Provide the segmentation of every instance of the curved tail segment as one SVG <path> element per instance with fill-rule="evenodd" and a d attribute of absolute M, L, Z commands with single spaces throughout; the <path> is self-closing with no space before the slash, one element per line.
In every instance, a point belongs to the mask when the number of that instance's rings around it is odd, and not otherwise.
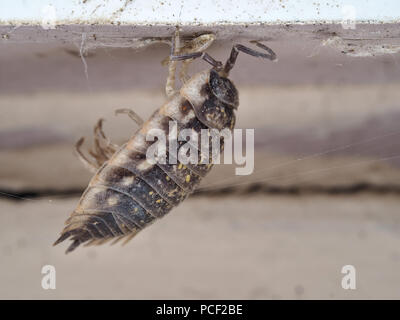
<path fill-rule="evenodd" d="M 70 238 L 72 242 L 67 249 L 66 254 L 72 251 L 82 244 L 89 245 L 99 245 L 107 242 L 111 240 L 120 240 L 129 236 L 131 238 L 140 230 L 137 226 L 133 226 L 129 221 L 125 221 L 113 214 L 105 212 L 99 212 L 91 214 L 81 214 L 74 212 L 68 220 L 67 219 L 66 225 L 59 238 L 54 242 L 54 246 Z"/>

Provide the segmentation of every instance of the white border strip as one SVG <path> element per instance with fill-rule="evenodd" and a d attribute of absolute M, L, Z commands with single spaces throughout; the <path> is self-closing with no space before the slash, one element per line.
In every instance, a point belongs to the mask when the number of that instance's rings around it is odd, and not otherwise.
<path fill-rule="evenodd" d="M 158 0 L 34 0 L 1 0 L 0 15 L 0 24 L 24 24 L 39 25 L 46 21 L 50 21 L 55 24 L 182 24 L 247 24 L 264 23 L 270 24 L 291 23 L 308 24 L 317 22 L 339 22 L 347 20 L 376 23 L 392 23 L 400 20 L 400 1 L 396 0 L 298 0 L 178 0 L 174 1 Z"/>

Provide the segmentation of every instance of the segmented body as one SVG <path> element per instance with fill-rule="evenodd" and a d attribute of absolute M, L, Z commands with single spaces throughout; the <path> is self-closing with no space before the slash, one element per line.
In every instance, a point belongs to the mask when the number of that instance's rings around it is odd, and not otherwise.
<path fill-rule="evenodd" d="M 190 128 L 198 133 L 203 129 L 233 129 L 235 122 L 234 110 L 238 107 L 238 97 L 237 90 L 228 79 L 220 77 L 217 72 L 211 69 L 194 75 L 181 89 L 179 93 L 175 95 L 162 107 L 154 113 L 132 137 L 129 141 L 125 144 L 107 161 L 101 167 L 94 176 L 82 196 L 77 207 L 66 222 L 66 226 L 56 244 L 70 237 L 73 241 L 66 252 L 73 250 L 82 243 L 99 244 L 111 239 L 131 238 L 144 228 L 165 215 L 174 207 L 183 201 L 198 185 L 203 177 L 211 170 L 212 164 L 188 164 L 184 165 L 178 161 L 174 164 L 152 164 L 146 160 L 146 150 L 153 142 L 146 141 L 146 136 L 150 129 L 161 129 L 168 137 L 169 121 L 177 121 L 178 131 L 186 128 Z"/>

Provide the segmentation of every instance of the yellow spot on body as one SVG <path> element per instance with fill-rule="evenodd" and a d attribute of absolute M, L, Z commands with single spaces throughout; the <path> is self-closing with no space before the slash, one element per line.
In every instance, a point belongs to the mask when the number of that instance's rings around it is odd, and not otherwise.
<path fill-rule="evenodd" d="M 157 201 L 156 199 L 156 203 L 161 203 L 162 201 L 162 199 L 158 199 Z"/>
<path fill-rule="evenodd" d="M 190 174 L 189 176 L 188 174 L 185 179 L 187 183 L 189 183 L 191 178 Z"/>
<path fill-rule="evenodd" d="M 150 195 L 154 194 L 154 192 L 152 191 L 150 191 L 149 194 Z"/>
<path fill-rule="evenodd" d="M 166 179 L 168 181 L 170 181 L 170 178 L 167 174 Z"/>
<path fill-rule="evenodd" d="M 181 168 L 182 170 L 183 165 L 180 163 L 178 166 L 179 171 Z"/>
<path fill-rule="evenodd" d="M 118 198 L 116 197 L 110 197 L 107 201 L 108 205 L 112 206 L 118 203 Z"/>
<path fill-rule="evenodd" d="M 134 212 L 138 212 L 138 208 L 136 206 L 134 209 Z"/>

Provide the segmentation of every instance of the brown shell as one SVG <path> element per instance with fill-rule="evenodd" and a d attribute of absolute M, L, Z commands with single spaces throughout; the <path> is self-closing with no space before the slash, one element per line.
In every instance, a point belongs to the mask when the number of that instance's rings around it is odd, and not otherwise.
<path fill-rule="evenodd" d="M 112 239 L 118 240 L 123 238 L 130 239 L 141 230 L 166 214 L 175 206 L 184 200 L 198 185 L 203 177 L 211 170 L 212 164 L 194 164 L 182 165 L 178 160 L 176 164 L 152 164 L 146 161 L 146 149 L 154 142 L 147 142 L 145 138 L 148 131 L 152 129 L 162 129 L 168 136 L 169 130 L 169 120 L 175 120 L 178 125 L 178 131 L 189 127 L 199 133 L 201 129 L 213 128 L 221 129 L 226 127 L 232 129 L 235 122 L 235 117 L 233 109 L 216 98 L 209 86 L 209 71 L 204 71 L 192 77 L 179 93 L 153 114 L 133 136 L 130 140 L 119 149 L 95 174 L 81 198 L 77 207 L 68 219 L 59 239 L 54 243 L 57 244 L 71 237 L 72 242 L 66 252 L 72 251 L 82 243 L 93 244 L 100 244 Z"/>

